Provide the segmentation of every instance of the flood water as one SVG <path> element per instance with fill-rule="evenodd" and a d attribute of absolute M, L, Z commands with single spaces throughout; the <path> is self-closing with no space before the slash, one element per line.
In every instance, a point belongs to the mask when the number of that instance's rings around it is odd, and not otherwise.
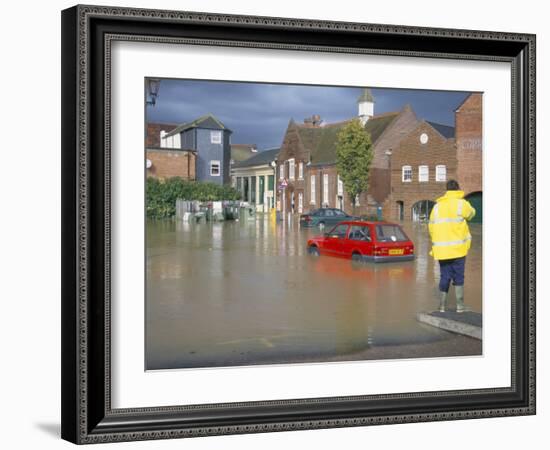
<path fill-rule="evenodd" d="M 191 224 L 173 221 L 147 221 L 146 369 L 158 369 L 374 359 L 475 355 L 481 353 L 481 342 L 417 323 L 417 312 L 435 310 L 438 306 L 439 265 L 428 255 L 430 248 L 427 224 L 404 223 L 404 229 L 415 244 L 416 261 L 384 264 L 367 263 L 357 267 L 347 260 L 323 256 L 314 259 L 307 254 L 306 243 L 309 237 L 320 234 L 319 230 L 301 230 L 296 222 L 275 223 L 265 218 L 250 221 Z M 465 302 L 473 311 L 482 312 L 481 224 L 471 224 L 470 229 L 474 238 L 466 263 Z M 450 306 L 454 308 L 454 295 L 451 287 Z"/>

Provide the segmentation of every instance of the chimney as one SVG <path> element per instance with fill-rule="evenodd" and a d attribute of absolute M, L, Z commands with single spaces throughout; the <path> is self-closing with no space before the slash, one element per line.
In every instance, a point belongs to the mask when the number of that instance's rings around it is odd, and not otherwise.
<path fill-rule="evenodd" d="M 305 118 L 304 120 L 304 124 L 310 127 L 320 127 L 322 122 L 320 115 L 316 114 L 315 114 L 310 117 Z"/>

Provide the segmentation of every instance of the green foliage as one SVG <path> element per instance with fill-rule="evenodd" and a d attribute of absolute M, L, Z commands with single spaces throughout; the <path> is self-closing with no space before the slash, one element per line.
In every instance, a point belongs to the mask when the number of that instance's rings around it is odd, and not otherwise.
<path fill-rule="evenodd" d="M 351 202 L 355 206 L 355 202 L 356 196 L 368 190 L 369 172 L 373 157 L 373 148 L 370 135 L 364 128 L 359 119 L 354 119 L 341 130 L 338 135 L 336 150 L 336 160 L 338 172 Z"/>
<path fill-rule="evenodd" d="M 236 200 L 240 197 L 239 193 L 231 187 L 226 185 L 219 185 L 214 183 L 193 181 L 187 181 L 179 177 L 175 177 L 164 180 L 160 180 L 152 177 L 148 177 L 146 183 L 146 211 L 147 217 L 154 218 L 166 218 L 173 217 L 176 212 L 176 199 L 205 201 Z"/>

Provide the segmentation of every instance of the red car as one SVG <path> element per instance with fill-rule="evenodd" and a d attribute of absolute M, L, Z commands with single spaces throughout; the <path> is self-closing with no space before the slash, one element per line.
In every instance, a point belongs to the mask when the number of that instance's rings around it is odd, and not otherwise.
<path fill-rule="evenodd" d="M 314 237 L 307 242 L 308 253 L 315 256 L 325 255 L 349 258 L 355 261 L 391 262 L 396 261 L 406 261 L 414 259 L 414 244 L 407 236 L 399 224 L 383 222 L 349 221 L 345 221 L 337 225 L 322 236 Z"/>

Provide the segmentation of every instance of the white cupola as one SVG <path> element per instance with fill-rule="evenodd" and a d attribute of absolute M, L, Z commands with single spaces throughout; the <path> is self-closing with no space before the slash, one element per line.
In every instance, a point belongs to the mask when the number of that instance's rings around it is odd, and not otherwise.
<path fill-rule="evenodd" d="M 374 115 L 374 105 L 375 101 L 370 88 L 364 88 L 362 93 L 359 97 L 357 101 L 358 105 L 358 115 L 360 120 L 363 125 Z"/>

